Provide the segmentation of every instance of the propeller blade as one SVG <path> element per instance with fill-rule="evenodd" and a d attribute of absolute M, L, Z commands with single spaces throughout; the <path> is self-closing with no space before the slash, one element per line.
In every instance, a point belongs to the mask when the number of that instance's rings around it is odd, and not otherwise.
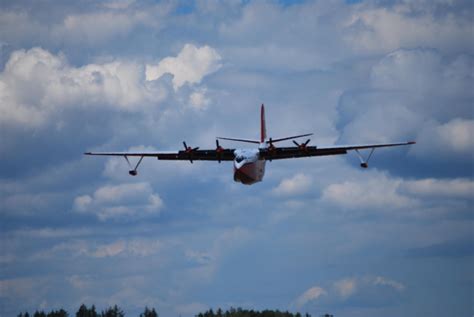
<path fill-rule="evenodd" d="M 304 144 L 305 144 L 305 146 L 309 144 L 310 140 L 309 138 Z"/>
<path fill-rule="evenodd" d="M 295 141 L 293 139 L 293 143 L 298 147 L 301 145 L 299 144 Z"/>
<path fill-rule="evenodd" d="M 188 149 L 187 145 L 185 141 L 183 141 L 183 144 L 186 151 Z"/>
<path fill-rule="evenodd" d="M 199 149 L 199 147 L 196 147 L 191 150 L 194 151 L 195 151 Z"/>

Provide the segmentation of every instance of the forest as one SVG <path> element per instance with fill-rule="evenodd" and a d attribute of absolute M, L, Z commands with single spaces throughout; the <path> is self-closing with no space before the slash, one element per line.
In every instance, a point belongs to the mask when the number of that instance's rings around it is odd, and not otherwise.
<path fill-rule="evenodd" d="M 86 305 L 82 304 L 75 314 L 71 315 L 63 309 L 51 311 L 47 313 L 43 311 L 36 311 L 31 314 L 26 312 L 18 314 L 17 317 L 98 317 L 125 317 L 123 310 L 116 305 L 108 308 L 102 311 L 98 312 L 95 306 L 87 307 Z M 307 313 L 303 315 L 299 313 L 282 312 L 278 310 L 268 310 L 258 311 L 239 308 L 230 308 L 229 310 L 223 311 L 222 309 L 218 308 L 215 312 L 211 309 L 205 312 L 196 314 L 195 317 L 312 317 Z M 154 308 L 150 308 L 146 307 L 139 317 L 159 317 L 159 315 Z M 333 317 L 332 315 L 326 314 L 321 317 Z"/>

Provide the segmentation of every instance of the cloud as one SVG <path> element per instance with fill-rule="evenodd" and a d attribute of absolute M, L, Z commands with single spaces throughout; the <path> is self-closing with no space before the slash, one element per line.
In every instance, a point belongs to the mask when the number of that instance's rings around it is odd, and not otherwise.
<path fill-rule="evenodd" d="M 164 98 L 165 92 L 158 86 L 146 83 L 144 75 L 144 67 L 136 63 L 118 61 L 101 64 L 89 64 L 82 67 L 74 67 L 70 65 L 62 54 L 55 55 L 41 48 L 33 48 L 29 50 L 19 50 L 12 53 L 3 71 L 0 75 L 0 119 L 3 124 L 14 124 L 29 127 L 37 127 L 45 124 L 63 110 L 73 107 L 79 107 L 85 110 L 90 108 L 106 106 L 111 109 L 123 110 L 133 112 L 139 111 L 153 103 L 158 102 Z"/>
<path fill-rule="evenodd" d="M 424 159 L 429 158 L 436 160 L 444 159 L 445 160 L 454 160 L 453 163 L 459 162 L 461 157 L 466 161 L 472 161 L 474 153 L 474 120 L 455 118 L 443 124 L 435 122 L 430 122 L 423 126 L 417 138 L 417 147 L 412 149 L 410 153 L 416 156 Z"/>
<path fill-rule="evenodd" d="M 197 110 L 203 110 L 207 108 L 207 107 L 210 103 L 210 99 L 206 97 L 206 91 L 208 91 L 204 88 L 203 88 L 195 90 L 193 93 L 190 94 L 189 98 L 189 102 L 192 107 Z"/>
<path fill-rule="evenodd" d="M 348 297 L 355 293 L 357 289 L 357 279 L 353 278 L 349 278 L 347 279 L 343 279 L 335 282 L 333 286 L 338 294 L 340 296 L 344 298 Z"/>
<path fill-rule="evenodd" d="M 147 80 L 151 81 L 155 80 L 167 73 L 173 75 L 173 86 L 176 91 L 185 84 L 193 84 L 200 83 L 203 78 L 204 77 L 218 70 L 222 66 L 220 65 L 221 57 L 216 50 L 208 46 L 197 47 L 191 44 L 186 44 L 177 56 L 178 57 L 166 57 L 157 64 L 148 64 L 146 67 L 146 76 Z"/>
<path fill-rule="evenodd" d="M 309 302 L 317 300 L 318 298 L 322 296 L 327 295 L 327 292 L 322 288 L 318 286 L 314 286 L 307 290 L 301 295 L 296 299 L 296 305 L 298 308 L 302 308 L 303 306 Z"/>
<path fill-rule="evenodd" d="M 59 243 L 47 249 L 41 251 L 33 255 L 31 259 L 35 260 L 42 259 L 48 259 L 57 258 L 61 256 L 70 257 L 68 256 L 79 257 L 101 258 L 118 257 L 149 257 L 157 254 L 164 248 L 164 243 L 157 239 L 133 238 L 128 239 L 120 239 L 110 242 L 102 242 L 98 243 L 94 241 L 84 240 L 77 240 L 73 239 Z"/>
<path fill-rule="evenodd" d="M 306 305 L 316 301 L 324 299 L 318 306 L 323 307 L 328 303 L 338 303 L 339 307 L 341 303 L 355 300 L 355 302 L 371 301 L 371 297 L 373 297 L 374 302 L 383 301 L 384 297 L 391 298 L 394 294 L 399 294 L 405 291 L 406 287 L 402 283 L 383 276 L 360 276 L 358 277 L 344 278 L 333 282 L 330 287 L 326 289 L 320 286 L 314 286 L 308 289 L 295 300 L 295 305 L 299 310 Z"/>
<path fill-rule="evenodd" d="M 425 141 L 425 134 L 430 134 L 426 139 L 431 139 L 430 145 L 438 139 L 444 139 L 436 136 L 434 126 L 438 122 L 445 123 L 450 120 L 465 121 L 471 111 L 471 105 L 474 95 L 470 87 L 474 82 L 474 78 L 471 71 L 473 63 L 472 57 L 462 54 L 448 57 L 433 49 L 400 49 L 386 55 L 370 68 L 370 79 L 366 90 L 361 90 L 357 92 L 348 92 L 341 97 L 339 109 L 344 124 L 341 137 L 344 142 L 383 142 L 395 140 L 413 139 Z M 462 131 L 460 140 L 466 140 L 466 127 Z M 448 130 L 438 133 L 449 134 Z M 459 121 L 452 125 L 462 125 Z M 417 145 L 416 152 L 422 147 Z M 462 123 L 465 127 L 469 123 Z M 449 142 L 455 142 L 453 138 Z"/>
<path fill-rule="evenodd" d="M 398 190 L 402 180 L 400 179 L 392 179 L 384 174 L 377 174 L 375 177 L 367 176 L 358 181 L 346 181 L 342 183 L 332 184 L 326 187 L 322 193 L 322 200 L 345 208 L 354 209 L 363 209 L 367 208 L 379 210 L 395 209 L 418 206 L 418 201 L 410 197 L 400 194 Z"/>
<path fill-rule="evenodd" d="M 273 194 L 278 195 L 289 196 L 302 194 L 306 192 L 310 189 L 312 182 L 311 177 L 300 173 L 291 178 L 282 180 L 277 187 L 273 189 Z"/>
<path fill-rule="evenodd" d="M 400 90 L 410 92 L 416 94 L 433 94 L 437 96 L 452 97 L 459 95 L 474 97 L 473 93 L 469 88 L 472 84 L 474 80 L 473 74 L 471 70 L 473 66 L 473 59 L 468 55 L 458 55 L 453 58 L 446 58 L 436 50 L 432 49 L 400 49 L 386 55 L 372 68 L 370 76 L 372 86 L 376 88 L 388 90 Z"/>
<path fill-rule="evenodd" d="M 471 34 L 469 14 L 456 14 L 452 12 L 458 9 L 454 3 L 430 3 L 430 5 L 423 5 L 416 2 L 398 2 L 391 6 L 375 6 L 370 3 L 364 4 L 356 7 L 347 22 L 345 40 L 356 50 L 367 53 L 391 51 L 401 47 L 411 48 L 416 47 L 438 47 L 447 52 L 456 52 L 460 50 L 473 51 L 473 46 L 470 40 Z M 443 10 L 447 13 L 441 15 L 437 14 L 437 10 Z"/>
<path fill-rule="evenodd" d="M 354 296 L 360 292 L 364 292 L 368 291 L 371 287 L 381 288 L 385 287 L 394 290 L 398 292 L 402 292 L 405 290 L 405 286 L 401 283 L 397 281 L 381 276 L 367 276 L 363 277 L 346 278 L 339 280 L 333 283 L 333 288 L 338 296 L 344 299 Z"/>
<path fill-rule="evenodd" d="M 394 289 L 401 292 L 402 291 L 406 288 L 405 287 L 402 283 L 380 276 L 376 276 L 372 281 L 373 285 L 380 286 L 386 286 Z"/>
<path fill-rule="evenodd" d="M 112 257 L 117 255 L 121 253 L 125 250 L 125 243 L 122 241 L 118 241 L 116 242 L 111 244 L 99 246 L 95 252 L 94 251 L 94 256 L 99 258 L 106 257 Z"/>
<path fill-rule="evenodd" d="M 84 195 L 76 197 L 74 201 L 74 210 L 79 213 L 86 213 L 94 214 L 102 221 L 113 219 L 125 219 L 140 218 L 158 214 L 163 207 L 163 202 L 158 194 L 154 193 L 149 183 L 142 182 L 140 183 L 134 183 L 118 185 L 107 185 L 99 188 L 91 195 Z"/>
<path fill-rule="evenodd" d="M 345 6 L 339 3 L 311 2 L 287 7 L 271 2 L 251 2 L 243 7 L 238 18 L 229 19 L 219 25 L 219 36 L 225 39 L 225 43 L 229 43 L 225 48 L 226 56 L 240 65 L 245 65 L 254 69 L 297 71 L 305 71 L 317 69 L 327 69 L 329 65 L 347 53 L 347 45 L 341 40 L 343 33 L 343 24 L 349 12 Z M 293 36 L 298 33 L 298 37 Z"/>
<path fill-rule="evenodd" d="M 471 179 L 461 178 L 445 179 L 425 178 L 414 180 L 404 179 L 396 177 L 390 177 L 383 173 L 377 173 L 374 175 L 365 175 L 362 179 L 355 181 L 346 181 L 328 185 L 322 192 L 321 200 L 337 206 L 354 210 L 359 209 L 389 210 L 407 208 L 421 210 L 425 204 L 423 202 L 428 199 L 437 201 L 437 206 L 441 208 L 440 201 L 444 201 L 445 206 L 451 200 L 464 201 L 468 203 L 472 198 L 472 194 L 474 191 L 474 183 Z"/>
<path fill-rule="evenodd" d="M 114 37 L 127 35 L 133 28 L 136 24 L 146 22 L 144 15 L 134 15 L 112 12 L 99 12 L 97 13 L 91 13 L 70 15 L 66 16 L 62 24 L 57 26 L 54 30 L 53 37 L 55 36 L 62 39 L 78 41 L 89 44 L 102 42 Z"/>
<path fill-rule="evenodd" d="M 429 178 L 427 179 L 423 179 L 403 182 L 400 187 L 401 191 L 408 193 L 415 196 L 429 198 L 438 198 L 442 199 L 446 198 L 455 199 L 473 199 L 474 191 L 474 182 L 469 179 L 439 179 Z"/>
<path fill-rule="evenodd" d="M 134 32 L 136 34 L 140 32 L 140 28 L 144 28 L 154 32 L 159 32 L 166 23 L 166 16 L 173 7 L 171 4 L 157 4 L 144 7 L 139 4 L 134 4 L 133 1 L 110 1 L 103 4 L 103 8 L 98 10 L 91 10 L 87 12 L 81 12 L 73 13 L 67 12 L 60 23 L 54 24 L 50 32 L 50 38 L 60 43 L 66 43 L 72 46 L 76 46 L 80 43 L 81 46 L 94 46 L 105 47 L 108 43 L 116 41 L 123 41 Z"/>

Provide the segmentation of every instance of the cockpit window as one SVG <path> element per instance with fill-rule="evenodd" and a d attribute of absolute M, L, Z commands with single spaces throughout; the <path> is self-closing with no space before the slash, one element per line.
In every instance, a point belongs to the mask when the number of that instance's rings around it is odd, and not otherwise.
<path fill-rule="evenodd" d="M 241 155 L 237 155 L 239 156 L 236 156 L 235 160 L 238 164 L 239 163 L 245 159 L 245 157 Z"/>

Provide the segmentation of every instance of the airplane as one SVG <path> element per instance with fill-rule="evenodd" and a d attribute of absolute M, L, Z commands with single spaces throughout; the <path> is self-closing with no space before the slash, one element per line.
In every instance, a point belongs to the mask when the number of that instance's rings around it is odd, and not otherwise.
<path fill-rule="evenodd" d="M 260 140 L 223 137 L 216 137 L 216 148 L 212 149 L 202 150 L 198 147 L 190 147 L 183 141 L 184 150 L 167 152 L 162 151 L 158 152 L 86 152 L 85 155 L 113 156 L 119 156 L 124 157 L 130 167 L 129 173 L 132 177 L 138 174 L 137 170 L 144 157 L 153 157 L 159 160 L 180 160 L 192 162 L 197 161 L 216 161 L 220 163 L 223 161 L 233 161 L 234 181 L 239 182 L 245 185 L 251 185 L 262 181 L 265 173 L 265 166 L 267 161 L 295 158 L 346 154 L 349 151 L 355 151 L 360 160 L 360 165 L 363 169 L 368 167 L 368 163 L 373 153 L 376 148 L 399 146 L 415 144 L 417 142 L 413 141 L 395 143 L 327 146 L 322 147 L 314 146 L 309 146 L 310 138 L 304 142 L 298 143 L 295 139 L 311 136 L 314 133 L 303 134 L 275 139 L 267 137 L 266 131 L 265 108 L 262 103 L 260 114 Z M 256 148 L 225 148 L 220 145 L 219 140 L 234 141 L 255 144 L 259 146 Z M 281 141 L 292 140 L 295 146 L 287 147 L 276 147 L 275 144 Z M 131 157 L 139 157 L 137 164 L 133 168 L 128 158 Z M 359 150 L 370 149 L 369 155 L 365 159 Z"/>

